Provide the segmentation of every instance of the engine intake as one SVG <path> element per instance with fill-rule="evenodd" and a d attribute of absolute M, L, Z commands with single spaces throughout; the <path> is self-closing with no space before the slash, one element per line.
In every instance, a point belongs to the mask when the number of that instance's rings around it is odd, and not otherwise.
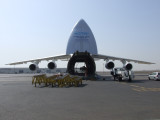
<path fill-rule="evenodd" d="M 127 63 L 125 66 L 125 69 L 128 70 L 132 70 L 133 67 L 131 63 Z"/>
<path fill-rule="evenodd" d="M 109 63 L 108 61 L 105 65 L 106 69 L 113 69 L 115 65 L 114 64 L 111 60 Z"/>
<path fill-rule="evenodd" d="M 55 69 L 57 66 L 55 62 L 49 62 L 48 64 L 48 68 L 51 69 Z"/>
<path fill-rule="evenodd" d="M 35 64 L 31 64 L 29 67 L 29 68 L 31 71 L 35 71 L 38 67 L 39 66 Z"/>

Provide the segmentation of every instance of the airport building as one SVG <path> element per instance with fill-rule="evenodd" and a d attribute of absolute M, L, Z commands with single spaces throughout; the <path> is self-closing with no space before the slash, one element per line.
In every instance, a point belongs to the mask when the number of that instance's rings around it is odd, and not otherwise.
<path fill-rule="evenodd" d="M 37 73 L 57 73 L 61 72 L 65 73 L 66 72 L 66 68 L 57 68 L 53 70 L 51 70 L 47 68 L 40 68 L 35 71 L 32 71 L 28 68 L 0 68 L 0 74 L 30 74 L 34 73 L 32 74 Z"/>

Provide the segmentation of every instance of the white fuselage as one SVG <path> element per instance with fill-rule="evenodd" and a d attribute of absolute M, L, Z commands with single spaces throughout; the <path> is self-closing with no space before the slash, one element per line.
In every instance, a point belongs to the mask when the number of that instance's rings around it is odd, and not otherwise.
<path fill-rule="evenodd" d="M 97 46 L 96 41 L 93 34 L 91 30 L 87 24 L 82 18 L 75 26 L 72 31 L 68 41 L 66 52 L 66 54 L 72 54 L 76 52 L 76 51 L 83 52 L 87 51 L 88 52 L 91 54 L 98 54 L 97 50 Z"/>

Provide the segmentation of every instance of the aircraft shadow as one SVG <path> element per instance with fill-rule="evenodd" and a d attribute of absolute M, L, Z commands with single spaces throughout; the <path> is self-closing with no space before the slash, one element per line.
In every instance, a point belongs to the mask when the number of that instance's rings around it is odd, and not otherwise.
<path fill-rule="evenodd" d="M 46 85 L 48 86 L 44 85 L 37 85 L 36 88 L 75 88 L 75 86 L 65 86 L 61 87 L 55 86 L 52 87 L 51 85 Z M 88 85 L 89 84 L 84 83 L 83 82 L 81 86 L 80 84 L 77 88 L 82 88 Z"/>
<path fill-rule="evenodd" d="M 122 82 L 129 83 L 143 83 L 148 82 L 148 80 L 144 80 L 140 79 L 132 80 L 133 81 L 124 80 L 120 81 L 112 79 L 100 79 L 96 80 L 88 80 L 91 81 L 103 82 L 101 81 L 106 82 L 112 82 L 110 81 L 117 82 L 121 82 L 124 83 Z"/>

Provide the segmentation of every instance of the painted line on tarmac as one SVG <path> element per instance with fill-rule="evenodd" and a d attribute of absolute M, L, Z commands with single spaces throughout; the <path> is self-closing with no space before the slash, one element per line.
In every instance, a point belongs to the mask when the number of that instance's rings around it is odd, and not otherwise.
<path fill-rule="evenodd" d="M 160 88 L 150 88 L 140 87 L 138 88 L 132 88 L 132 90 L 142 92 L 160 92 Z"/>
<path fill-rule="evenodd" d="M 129 85 L 132 87 L 139 87 L 141 86 L 135 85 Z"/>
<path fill-rule="evenodd" d="M 160 92 L 160 88 L 150 88 L 139 86 L 131 86 L 135 88 L 132 88 L 132 90 L 143 92 Z"/>
<path fill-rule="evenodd" d="M 131 87 L 132 90 L 139 92 L 160 92 L 160 88 L 149 88 L 141 86 L 130 84 L 132 85 L 130 85 L 126 83 L 117 82 L 115 83 L 119 83 L 123 85 L 127 85 Z"/>

